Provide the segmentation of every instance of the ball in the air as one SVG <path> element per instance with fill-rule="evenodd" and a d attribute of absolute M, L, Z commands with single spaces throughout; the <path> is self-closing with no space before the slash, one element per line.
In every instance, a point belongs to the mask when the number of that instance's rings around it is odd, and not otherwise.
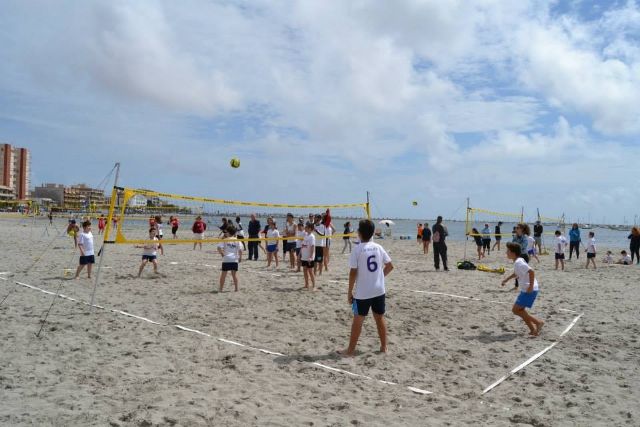
<path fill-rule="evenodd" d="M 239 159 L 234 157 L 230 161 L 230 165 L 232 168 L 236 168 L 240 167 L 240 161 Z"/>

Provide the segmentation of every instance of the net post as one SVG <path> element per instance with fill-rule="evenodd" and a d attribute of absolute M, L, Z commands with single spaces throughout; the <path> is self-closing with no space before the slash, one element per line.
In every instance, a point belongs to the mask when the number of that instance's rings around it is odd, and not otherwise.
<path fill-rule="evenodd" d="M 524 206 L 521 207 L 520 219 L 520 223 L 524 223 Z"/>
<path fill-rule="evenodd" d="M 118 192 L 117 186 L 119 177 L 120 165 L 118 161 L 115 165 L 116 171 L 110 204 L 107 223 L 105 227 L 104 240 L 109 241 L 109 236 L 111 220 L 112 219 Z M 92 293 L 90 303 L 90 314 L 92 314 L 94 310 L 95 298 L 97 287 L 99 282 L 102 264 L 106 254 L 106 246 L 104 241 L 100 250 L 100 254 Z"/>
<path fill-rule="evenodd" d="M 465 227 L 465 235 L 464 252 L 464 256 L 463 258 L 466 262 L 467 258 L 467 247 L 468 237 L 467 235 L 469 227 L 469 222 L 470 204 L 470 200 L 468 196 L 467 198 L 467 206 L 466 210 Z"/>
<path fill-rule="evenodd" d="M 366 193 L 367 198 L 366 207 L 367 208 L 365 208 L 367 216 L 367 219 L 371 220 L 370 203 L 370 194 L 368 190 Z"/>

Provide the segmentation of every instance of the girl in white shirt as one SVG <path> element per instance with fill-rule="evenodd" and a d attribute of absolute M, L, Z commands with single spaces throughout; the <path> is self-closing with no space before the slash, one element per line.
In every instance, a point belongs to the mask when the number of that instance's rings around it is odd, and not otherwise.
<path fill-rule="evenodd" d="M 278 250 L 279 240 L 276 239 L 280 237 L 279 232 L 273 219 L 269 224 L 269 228 L 266 233 L 267 259 L 267 268 L 269 268 L 273 259 L 275 258 L 275 267 L 277 268 L 279 264 L 278 254 Z M 273 238 L 275 240 L 269 240 L 269 238 Z"/>

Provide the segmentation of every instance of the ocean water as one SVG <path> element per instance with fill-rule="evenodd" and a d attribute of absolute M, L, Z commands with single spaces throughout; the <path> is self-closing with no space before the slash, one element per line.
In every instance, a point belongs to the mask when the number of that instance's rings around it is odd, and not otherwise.
<path fill-rule="evenodd" d="M 592 230 L 581 229 L 581 235 L 583 242 L 587 241 L 589 230 L 595 233 L 596 242 L 599 247 L 617 249 L 628 248 L 629 244 L 627 237 L 631 229 L 625 231 L 613 230 L 594 226 Z M 393 238 L 409 237 L 411 240 L 416 238 L 418 220 L 392 219 L 395 224 L 390 227 Z M 447 240 L 463 242 L 466 238 L 464 221 L 443 221 L 449 232 Z M 147 220 L 143 218 L 128 217 L 125 221 L 125 230 L 135 231 L 136 238 L 146 238 L 146 229 Z M 217 231 L 217 227 L 222 223 L 221 216 L 205 215 L 203 219 L 208 223 L 207 232 L 212 235 Z M 359 219 L 334 218 L 333 223 L 338 233 L 342 233 L 345 222 L 350 221 L 355 230 Z M 181 216 L 180 233 L 190 232 L 193 216 Z M 505 222 L 502 226 L 502 232 L 506 234 L 510 233 L 516 224 L 511 222 Z M 544 234 L 543 241 L 547 246 L 551 246 L 554 238 L 553 234 Z M 554 233 L 558 226 L 548 224 L 543 224 L 545 233 Z M 285 217 L 274 217 L 279 228 L 283 228 Z M 241 215 L 241 220 L 245 231 L 250 217 Z M 379 223 L 380 219 L 374 219 L 377 229 L 383 231 L 387 227 Z M 484 221 L 472 225 L 480 231 L 484 226 Z M 262 227 L 266 226 L 266 217 L 259 217 Z M 170 234 L 170 227 L 165 225 L 165 235 Z M 569 226 L 563 232 L 568 239 Z M 492 232 L 496 222 L 489 222 Z M 503 241 L 510 241 L 510 236 L 503 236 Z M 431 228 L 436 220 L 427 222 Z M 133 234 L 127 237 L 134 238 Z M 168 220 L 168 215 L 164 220 Z"/>

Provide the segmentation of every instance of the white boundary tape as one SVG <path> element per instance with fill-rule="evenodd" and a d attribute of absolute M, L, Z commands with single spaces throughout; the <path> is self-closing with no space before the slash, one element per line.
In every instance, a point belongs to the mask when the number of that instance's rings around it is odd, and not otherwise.
<path fill-rule="evenodd" d="M 101 306 L 94 305 L 94 307 L 106 310 L 118 314 L 144 321 L 155 325 L 176 327 L 181 330 L 198 334 L 207 337 L 214 338 L 210 335 L 201 331 L 180 325 L 170 325 L 157 322 L 141 316 L 134 315 L 124 311 L 113 309 L 107 309 Z M 344 374 L 349 376 L 371 380 L 387 385 L 399 385 L 399 384 L 383 380 L 375 379 L 371 377 L 322 364 L 317 362 L 304 362 L 312 365 L 330 371 Z M 285 356 L 284 354 L 254 347 L 234 341 L 222 338 L 215 338 L 218 341 L 271 355 L 281 356 Z M 18 285 L 50 295 L 55 295 L 55 293 L 35 286 L 16 281 L 14 282 Z M 432 394 L 432 392 L 414 387 L 410 386 L 402 386 L 413 393 L 425 395 Z M 89 303 L 66 296 L 62 294 L 57 294 L 60 298 L 86 305 L 90 305 Z M 0 277 L 0 279 L 9 280 L 8 279 Z"/>
<path fill-rule="evenodd" d="M 487 387 L 482 391 L 482 394 L 485 394 L 490 391 L 510 377 L 546 353 L 554 347 L 559 344 L 561 338 L 573 328 L 577 322 L 585 313 L 582 313 L 575 317 L 565 330 L 561 333 L 557 340 L 547 347 L 532 356 L 524 362 L 514 368 L 508 373 Z"/>

